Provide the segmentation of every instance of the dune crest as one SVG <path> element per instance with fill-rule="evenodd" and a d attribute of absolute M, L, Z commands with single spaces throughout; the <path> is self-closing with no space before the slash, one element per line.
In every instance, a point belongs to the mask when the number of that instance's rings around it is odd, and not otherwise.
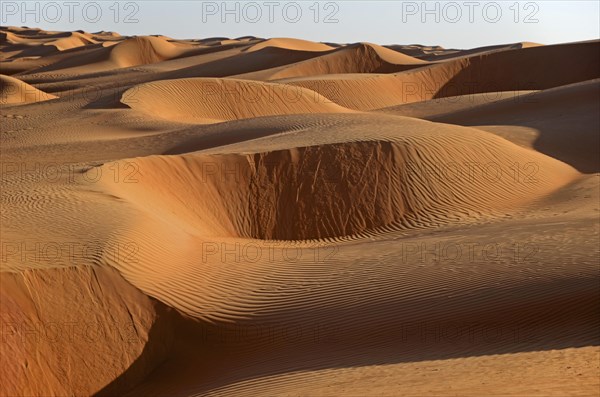
<path fill-rule="evenodd" d="M 139 36 L 133 38 L 127 39 L 110 48 L 110 53 L 109 60 L 113 62 L 120 67 L 129 67 L 133 66 L 157 63 L 177 56 L 183 54 L 184 51 L 180 48 L 169 42 L 165 38 L 148 36 Z"/>
<path fill-rule="evenodd" d="M 395 51 L 384 47 L 369 43 L 357 43 L 339 48 L 334 51 L 315 58 L 271 69 L 239 76 L 243 78 L 262 80 L 273 80 L 290 78 L 302 76 L 314 76 L 332 74 L 363 73 L 390 73 L 410 69 L 428 64 L 427 62 Z"/>
<path fill-rule="evenodd" d="M 50 100 L 57 98 L 56 96 L 43 92 L 28 84 L 13 77 L 2 75 L 0 75 L 0 104 L 5 105 L 11 105 L 31 103 Z"/>
<path fill-rule="evenodd" d="M 136 86 L 124 92 L 120 102 L 127 105 L 132 109 L 169 120 L 198 123 L 209 123 L 248 118 L 284 114 L 313 113 L 343 113 L 351 111 L 336 104 L 316 92 L 303 88 L 286 85 L 231 79 L 190 78 L 158 81 Z"/>
<path fill-rule="evenodd" d="M 319 52 L 332 50 L 335 48 L 325 44 L 305 40 L 290 38 L 271 38 L 253 45 L 244 51 L 252 52 L 269 47 L 274 47 L 291 50 L 304 51 L 315 51 Z"/>
<path fill-rule="evenodd" d="M 56 47 L 58 51 L 63 51 L 69 49 L 76 48 L 92 44 L 96 44 L 97 42 L 92 35 L 77 32 L 73 32 L 71 35 L 54 40 L 49 42 L 44 43 L 43 45 L 50 45 Z"/>

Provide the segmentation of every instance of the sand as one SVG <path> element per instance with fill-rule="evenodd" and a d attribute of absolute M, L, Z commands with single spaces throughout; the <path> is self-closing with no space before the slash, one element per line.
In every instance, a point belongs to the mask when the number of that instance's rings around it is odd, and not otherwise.
<path fill-rule="evenodd" d="M 1 84 L 2 155 L 0 305 L 2 340 L 0 355 L 0 395 L 257 396 L 596 396 L 600 387 L 598 251 L 599 221 L 600 41 L 545 46 L 526 42 L 462 50 L 412 44 L 320 43 L 290 38 L 220 37 L 180 40 L 158 35 L 130 37 L 111 32 L 50 32 L 32 28 L 2 27 Z"/>
<path fill-rule="evenodd" d="M 56 96 L 46 93 L 16 78 L 8 76 L 0 75 L 0 104 L 5 105 L 10 105 L 39 102 L 40 101 L 44 101 L 56 98 Z"/>

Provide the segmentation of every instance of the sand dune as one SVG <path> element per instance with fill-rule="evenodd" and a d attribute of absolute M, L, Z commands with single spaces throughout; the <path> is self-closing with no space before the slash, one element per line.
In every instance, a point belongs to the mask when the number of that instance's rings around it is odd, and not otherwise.
<path fill-rule="evenodd" d="M 465 50 L 451 49 L 445 49 L 438 46 L 433 47 L 416 45 L 406 46 L 398 45 L 386 46 L 386 47 L 424 60 L 437 62 L 454 58 L 472 56 L 476 54 L 483 54 L 493 52 L 510 50 L 533 47 L 541 46 L 541 44 L 530 42 L 522 42 L 512 44 L 488 46 Z"/>
<path fill-rule="evenodd" d="M 183 54 L 183 49 L 168 42 L 165 38 L 155 37 L 135 37 L 137 38 L 128 39 L 110 48 L 110 60 L 120 67 L 127 67 L 145 64 L 150 64 L 166 60 Z"/>
<path fill-rule="evenodd" d="M 494 126 L 492 130 L 513 139 L 525 138 L 528 134 L 522 129 L 511 131 L 511 126 L 525 127 L 533 131 L 534 140 L 528 142 L 528 146 L 533 147 L 542 152 L 574 166 L 583 172 L 593 173 L 600 172 L 600 158 L 596 155 L 600 142 L 600 118 L 596 111 L 600 106 L 600 80 L 596 79 L 590 81 L 568 85 L 506 99 L 493 103 L 489 103 L 473 108 L 433 117 L 432 119 L 443 122 L 463 125 Z"/>
<path fill-rule="evenodd" d="M 238 155 L 191 156 L 124 160 L 137 163 L 143 175 L 143 182 L 124 186 L 125 190 L 111 193 L 135 201 L 151 212 L 166 208 L 194 227 L 203 235 L 223 237 L 241 237 L 271 240 L 306 240 L 349 236 L 385 227 L 409 228 L 438 226 L 448 222 L 510 208 L 556 189 L 579 175 L 573 169 L 557 161 L 525 150 L 504 140 L 477 130 L 433 124 L 412 119 L 354 116 L 348 117 L 337 118 L 335 127 L 330 127 L 328 137 L 320 137 L 316 129 L 304 129 L 303 137 L 313 143 L 335 141 L 342 136 L 350 142 L 324 143 L 317 146 L 287 148 L 281 143 L 267 152 Z M 527 162 L 535 164 L 535 177 L 510 178 L 512 164 Z M 230 180 L 220 172 L 208 173 L 211 168 L 231 171 L 236 174 Z M 468 170 L 468 164 L 481 164 L 489 168 L 479 170 Z M 162 93 L 163 98 L 172 103 L 173 99 Z M 379 131 L 368 135 L 363 131 Z"/>
<path fill-rule="evenodd" d="M 0 103 L 2 159 L 0 281 L 0 395 L 249 396 L 594 396 L 600 388 L 598 259 L 600 58 L 597 41 L 544 46 L 526 42 L 459 50 L 432 45 L 311 42 L 292 38 L 125 36 L 112 32 L 57 32 L 25 27 L 0 28 Z"/>
<path fill-rule="evenodd" d="M 38 36 L 22 35 L 8 30 L 1 33 L 3 40 L 12 45 L 12 51 L 2 55 L 2 59 L 19 58 L 37 56 L 47 56 L 59 53 L 62 51 L 73 49 L 81 49 L 86 46 L 95 44 L 98 42 L 93 35 L 87 33 L 73 32 L 63 32 L 55 34 L 46 34 Z"/>
<path fill-rule="evenodd" d="M 319 56 L 320 52 L 291 50 L 277 47 L 266 47 L 262 49 L 251 52 L 243 52 L 244 48 L 247 48 L 247 44 L 242 43 L 236 45 L 235 53 L 228 54 L 232 59 L 218 59 L 211 62 L 200 62 L 188 67 L 180 68 L 172 71 L 166 78 L 174 79 L 178 78 L 201 77 L 224 77 L 249 76 L 254 72 L 266 69 L 276 68 L 280 66 L 302 61 Z M 227 46 L 217 46 L 212 48 L 212 52 L 224 53 L 223 49 L 227 49 Z"/>
<path fill-rule="evenodd" d="M 245 51 L 251 52 L 259 50 L 264 48 L 271 47 L 283 48 L 284 49 L 302 51 L 315 51 L 319 52 L 324 51 L 329 51 L 334 48 L 322 43 L 318 43 L 305 40 L 289 38 L 271 38 L 273 39 L 268 39 L 253 45 Z"/>
<path fill-rule="evenodd" d="M 303 88 L 285 85 L 230 79 L 217 79 L 197 78 L 159 81 L 136 86 L 123 93 L 121 102 L 136 110 L 142 111 L 152 116 L 156 116 L 174 121 L 206 123 L 282 114 L 351 112 L 349 110 L 339 106 L 313 91 Z"/>
<path fill-rule="evenodd" d="M 243 78 L 261 80 L 272 80 L 290 78 L 300 76 L 308 76 L 349 73 L 388 73 L 411 69 L 426 62 L 374 44 L 366 43 L 359 43 L 345 46 L 334 51 L 316 58 L 268 70 L 237 76 Z"/>
<path fill-rule="evenodd" d="M 114 43 L 107 46 L 105 42 L 101 47 L 91 51 L 83 56 L 72 57 L 52 64 L 52 65 L 32 71 L 32 73 L 39 73 L 57 70 L 72 74 L 96 72 L 114 69 L 157 63 L 163 61 L 185 54 L 185 47 L 175 45 L 163 38 L 148 36 L 141 36 L 123 40 L 115 44 Z"/>
<path fill-rule="evenodd" d="M 91 44 L 95 44 L 97 42 L 89 35 L 76 32 L 73 32 L 68 36 L 57 39 L 50 42 L 44 43 L 44 45 L 50 45 L 55 46 L 57 50 L 62 51 L 66 49 L 69 49 Z"/>
<path fill-rule="evenodd" d="M 507 99 L 512 99 L 516 102 L 522 97 L 530 93 L 539 92 L 534 90 L 526 91 L 510 91 L 462 95 L 439 98 L 418 102 L 414 102 L 378 109 L 375 111 L 383 113 L 431 120 L 456 112 L 470 109 Z"/>
<path fill-rule="evenodd" d="M 12 77 L 0 75 L 0 104 L 5 105 L 21 104 L 44 101 L 56 98 L 56 96 L 43 92 L 28 84 Z"/>
<path fill-rule="evenodd" d="M 123 392 L 142 380 L 164 360 L 173 338 L 167 309 L 144 295 L 122 279 L 116 271 L 106 268 L 80 266 L 62 269 L 31 270 L 21 273 L 3 273 L 0 306 L 4 329 L 3 336 L 4 340 L 1 359 L 2 366 L 10 369 L 3 381 L 2 393 L 6 395 L 61 395 L 73 393 L 90 395 L 104 389 L 114 392 Z M 154 350 L 141 361 L 137 360 L 150 341 Z M 91 354 L 97 357 L 83 366 L 78 364 Z M 128 375 L 117 382 L 112 382 L 124 372 L 129 370 Z M 88 378 L 89 370 L 94 372 L 93 380 Z M 44 299 L 47 294 L 53 296 L 51 301 Z M 23 364 L 17 369 L 12 363 Z M 55 367 L 61 367 L 62 371 L 56 372 Z M 29 329 L 27 336 L 22 334 Z"/>
<path fill-rule="evenodd" d="M 360 110 L 369 110 L 437 98 L 491 92 L 547 89 L 558 86 L 596 78 L 600 69 L 600 56 L 598 50 L 600 42 L 590 42 L 528 48 L 521 50 L 503 51 L 452 60 L 442 63 L 390 75 L 354 75 L 338 78 L 323 75 L 313 79 L 304 77 L 282 80 L 284 82 L 312 89 L 345 107 Z M 582 59 L 573 65 L 572 58 Z M 360 96 L 351 95 L 352 92 L 361 92 Z M 552 68 L 547 67 L 548 62 L 552 64 Z"/>
<path fill-rule="evenodd" d="M 0 37 L 2 41 L 2 43 L 11 44 L 16 44 L 21 43 L 26 41 L 26 39 L 10 31 L 5 31 L 1 30 Z"/>

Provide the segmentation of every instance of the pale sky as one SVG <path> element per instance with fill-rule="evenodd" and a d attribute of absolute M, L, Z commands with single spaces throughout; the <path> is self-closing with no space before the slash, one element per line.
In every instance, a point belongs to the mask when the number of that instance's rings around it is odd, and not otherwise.
<path fill-rule="evenodd" d="M 248 35 L 263 37 L 293 37 L 317 41 L 347 43 L 365 41 L 381 44 L 413 44 L 440 45 L 447 48 L 469 48 L 488 45 L 527 41 L 549 44 L 596 39 L 600 38 L 600 1 L 425 1 L 257 1 L 253 2 L 191 1 L 88 1 L 61 0 L 37 2 L 2 1 L 0 8 L 0 21 L 2 25 L 30 26 L 50 30 L 116 31 L 124 35 L 160 34 L 176 38 L 237 37 Z"/>

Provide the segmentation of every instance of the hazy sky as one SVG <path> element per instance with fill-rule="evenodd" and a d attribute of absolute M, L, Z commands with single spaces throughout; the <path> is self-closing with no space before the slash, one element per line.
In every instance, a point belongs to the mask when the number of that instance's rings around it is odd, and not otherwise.
<path fill-rule="evenodd" d="M 111 30 L 126 35 L 161 34 L 177 38 L 201 38 L 218 36 L 233 37 L 248 35 L 263 37 L 294 37 L 318 41 L 347 42 L 367 41 L 382 44 L 423 44 L 459 48 L 468 48 L 485 45 L 525 41 L 531 41 L 546 44 L 595 39 L 600 38 L 600 9 L 598 0 L 582 1 L 376 1 L 260 1 L 253 2 L 191 1 L 84 1 L 61 0 L 36 2 L 3 1 L 0 8 L 1 25 L 12 25 L 38 27 L 49 30 L 83 30 L 88 31 Z"/>

